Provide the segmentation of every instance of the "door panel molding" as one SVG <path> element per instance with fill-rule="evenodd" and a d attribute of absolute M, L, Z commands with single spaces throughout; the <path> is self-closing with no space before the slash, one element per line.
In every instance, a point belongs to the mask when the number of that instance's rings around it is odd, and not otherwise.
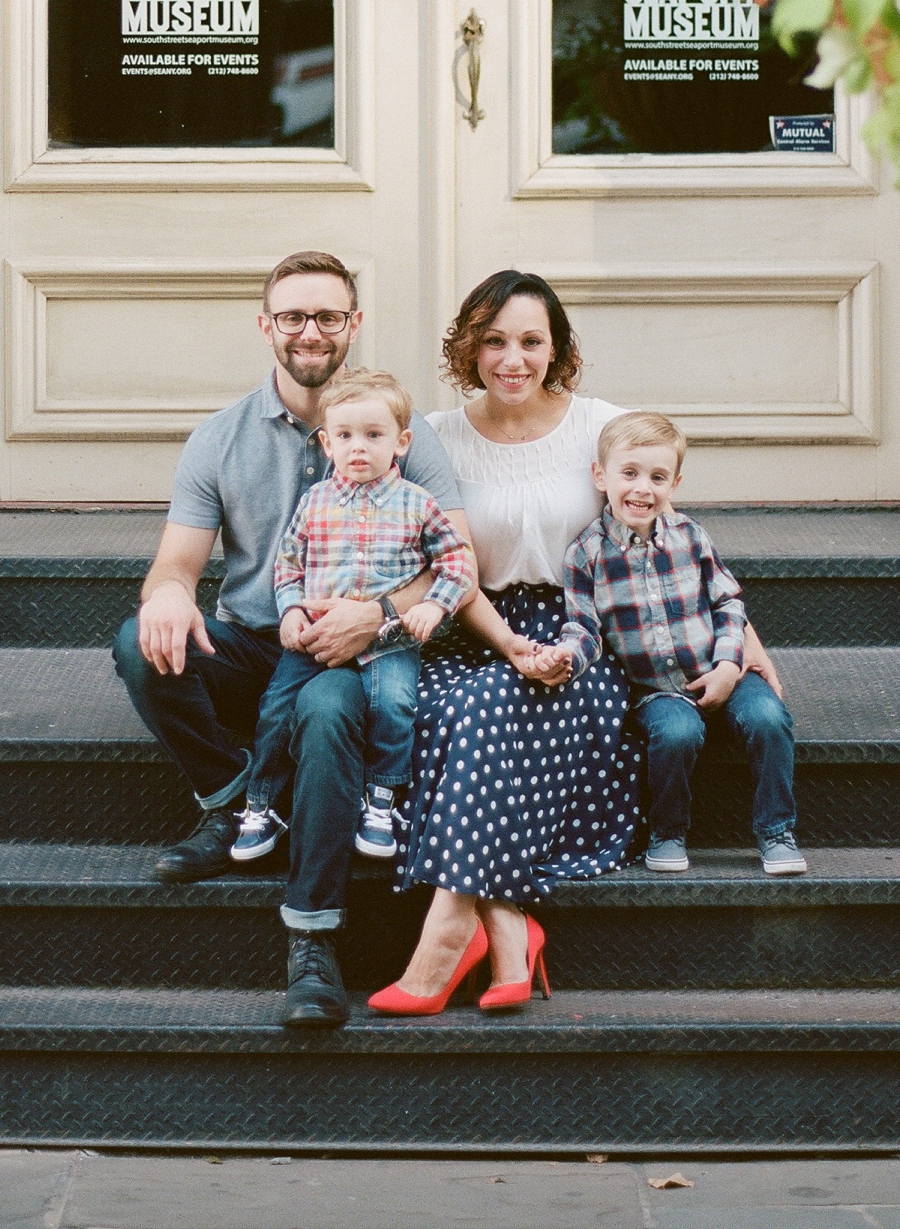
<path fill-rule="evenodd" d="M 73 262 L 37 263 L 21 266 L 4 261 L 3 291 L 6 325 L 5 384 L 7 441 L 116 440 L 149 441 L 183 440 L 205 417 L 229 404 L 259 383 L 259 373 L 249 372 L 244 383 L 242 375 L 231 395 L 219 388 L 203 390 L 203 375 L 216 360 L 196 349 L 196 391 L 180 395 L 154 396 L 127 394 L 108 396 L 95 394 L 64 397 L 51 393 L 51 365 L 51 339 L 47 314 L 54 304 L 103 303 L 112 304 L 188 300 L 202 306 L 224 300 L 244 300 L 257 310 L 264 281 L 275 260 L 264 264 L 179 263 L 166 265 L 132 262 L 89 264 Z M 357 279 L 363 301 L 374 292 L 372 263 L 363 258 L 347 262 Z M 358 362 L 371 366 L 376 344 L 374 330 L 368 327 L 354 356 Z M 116 366 L 115 338 L 111 338 L 110 369 L 118 374 L 127 368 Z M 190 336 L 203 337 L 203 330 L 195 326 Z"/>
<path fill-rule="evenodd" d="M 879 442 L 878 367 L 878 266 L 869 262 L 837 265 L 784 266 L 702 265 L 579 266 L 543 265 L 535 269 L 551 283 L 567 307 L 637 304 L 665 307 L 696 304 L 719 305 L 722 309 L 742 305 L 833 305 L 837 317 L 834 368 L 837 399 L 829 402 L 642 403 L 640 407 L 673 416 L 692 441 L 731 444 L 764 443 L 875 443 Z"/>
<path fill-rule="evenodd" d="M 514 198 L 562 199 L 598 197 L 872 195 L 878 192 L 878 166 L 861 137 L 861 129 L 872 108 L 870 95 L 849 95 L 837 88 L 835 95 L 837 153 L 830 155 L 787 153 L 680 155 L 554 155 L 552 151 L 552 0 L 510 0 L 511 95 L 510 142 L 511 192 Z"/>
<path fill-rule="evenodd" d="M 17 0 L 5 6 L 6 112 L 5 186 L 10 191 L 137 191 L 203 190 L 374 191 L 375 123 L 375 0 L 335 0 L 335 149 L 290 148 L 107 148 L 52 150 L 48 148 L 48 0 Z"/>

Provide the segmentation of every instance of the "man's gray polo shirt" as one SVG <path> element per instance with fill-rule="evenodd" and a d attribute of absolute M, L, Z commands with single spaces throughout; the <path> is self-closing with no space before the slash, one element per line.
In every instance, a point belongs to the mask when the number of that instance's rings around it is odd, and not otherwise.
<path fill-rule="evenodd" d="M 277 393 L 274 371 L 264 384 L 237 403 L 209 417 L 188 438 L 177 467 L 168 520 L 185 526 L 221 531 L 227 574 L 220 591 L 218 617 L 256 629 L 279 625 L 273 589 L 273 573 L 276 550 L 304 492 L 331 472 L 331 464 L 324 452 L 317 434 L 290 415 Z M 462 506 L 450 462 L 434 430 L 416 413 L 412 420 L 413 443 L 399 464 L 404 477 L 426 489 L 445 512 Z"/>

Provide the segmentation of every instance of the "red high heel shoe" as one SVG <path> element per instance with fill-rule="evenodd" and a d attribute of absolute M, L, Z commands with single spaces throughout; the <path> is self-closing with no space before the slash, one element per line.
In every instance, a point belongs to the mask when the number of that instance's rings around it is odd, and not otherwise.
<path fill-rule="evenodd" d="M 488 941 L 482 922 L 477 918 L 476 930 L 444 990 L 433 996 L 425 997 L 408 994 L 395 983 L 371 996 L 367 1005 L 373 1010 L 387 1014 L 420 1016 L 440 1014 L 445 1008 L 450 998 L 459 985 L 468 975 L 473 974 L 477 966 L 484 958 L 488 950 Z"/>
<path fill-rule="evenodd" d="M 543 953 L 545 938 L 542 928 L 531 916 L 526 914 L 527 934 L 527 960 L 528 976 L 523 982 L 509 983 L 491 987 L 479 998 L 479 1007 L 483 1010 L 493 1010 L 511 1007 L 530 1001 L 535 970 L 539 970 L 544 1000 L 551 998 L 551 992 L 547 976 Z"/>

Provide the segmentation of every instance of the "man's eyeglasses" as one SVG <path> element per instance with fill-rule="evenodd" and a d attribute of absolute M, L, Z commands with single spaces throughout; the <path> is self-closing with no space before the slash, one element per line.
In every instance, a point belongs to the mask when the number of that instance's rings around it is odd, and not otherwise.
<path fill-rule="evenodd" d="M 271 318 L 279 332 L 285 335 L 298 335 L 303 333 L 309 320 L 313 320 L 320 334 L 333 335 L 341 333 L 345 328 L 349 319 L 353 313 L 345 311 L 325 310 L 310 314 L 299 311 L 286 311 L 272 314 Z"/>

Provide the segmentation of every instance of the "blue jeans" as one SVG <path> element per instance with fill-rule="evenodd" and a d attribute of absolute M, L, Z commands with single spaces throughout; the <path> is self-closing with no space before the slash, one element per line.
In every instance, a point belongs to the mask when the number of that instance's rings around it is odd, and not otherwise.
<path fill-rule="evenodd" d="M 415 647 L 384 654 L 358 668 L 366 701 L 365 728 L 365 782 L 393 788 L 410 783 L 416 704 L 416 690 L 420 669 L 420 653 Z M 306 653 L 284 650 L 260 704 L 251 774 L 246 790 L 248 804 L 257 812 L 273 806 L 289 782 L 292 766 L 288 752 L 297 700 L 304 687 L 328 669 Z"/>
<path fill-rule="evenodd" d="M 770 838 L 794 829 L 796 817 L 793 789 L 793 719 L 770 686 L 757 674 L 749 671 L 738 683 L 725 706 L 708 714 L 679 697 L 661 694 L 646 701 L 632 713 L 647 742 L 647 771 L 650 799 L 648 816 L 652 833 L 660 839 L 684 838 L 690 824 L 690 779 L 699 751 L 705 740 L 708 725 L 724 724 L 746 747 L 753 782 L 752 821 L 755 835 Z"/>
<path fill-rule="evenodd" d="M 161 675 L 141 656 L 135 618 L 127 621 L 116 639 L 113 651 L 117 669 L 141 718 L 188 778 L 202 807 L 209 809 L 227 804 L 243 793 L 250 775 L 249 753 L 235 744 L 228 731 L 246 731 L 248 746 L 257 720 L 259 703 L 282 654 L 277 629 L 257 631 L 207 618 L 206 627 L 217 654 L 208 657 L 190 641 L 184 673 Z M 297 699 L 288 751 L 296 765 L 290 837 L 290 868 L 282 916 L 290 929 L 335 930 L 343 919 L 353 840 L 363 786 L 363 726 L 365 699 L 358 671 L 350 666 L 328 670 L 305 686 Z"/>

